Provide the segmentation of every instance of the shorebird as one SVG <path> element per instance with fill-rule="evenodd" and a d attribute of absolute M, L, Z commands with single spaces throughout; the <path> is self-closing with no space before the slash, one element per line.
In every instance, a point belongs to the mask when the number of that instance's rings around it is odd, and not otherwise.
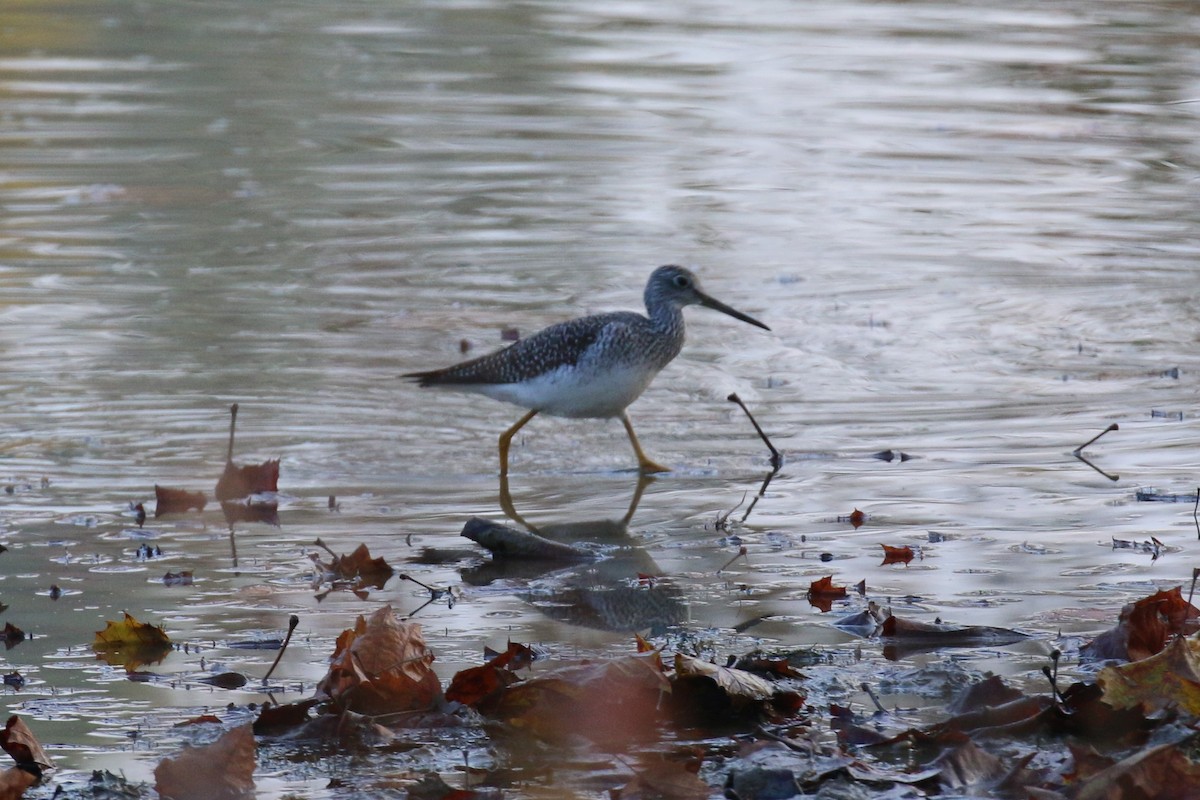
<path fill-rule="evenodd" d="M 767 325 L 722 303 L 704 292 L 692 271 L 674 264 L 656 268 L 649 278 L 644 293 L 647 315 L 624 311 L 584 316 L 553 325 L 496 352 L 442 369 L 404 374 L 423 387 L 436 387 L 476 393 L 523 407 L 530 410 L 499 437 L 500 475 L 507 475 L 509 446 L 514 435 L 538 413 L 571 418 L 618 418 L 623 423 L 643 474 L 670 471 L 645 455 L 625 409 L 642 394 L 656 374 L 680 353 L 686 334 L 682 307 L 699 304 L 769 331 Z"/>

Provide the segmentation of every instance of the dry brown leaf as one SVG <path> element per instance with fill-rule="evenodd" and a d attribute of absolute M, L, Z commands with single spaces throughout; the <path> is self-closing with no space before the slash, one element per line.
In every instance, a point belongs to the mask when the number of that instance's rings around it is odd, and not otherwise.
<path fill-rule="evenodd" d="M 633 740 L 657 735 L 659 714 L 662 696 L 670 691 L 670 685 L 661 671 L 659 653 L 655 653 L 559 668 L 532 679 L 507 687 L 488 711 L 489 715 L 503 720 L 514 728 L 546 741 L 566 741 L 581 736 L 593 741 L 624 749 Z"/>
<path fill-rule="evenodd" d="M 156 789 L 163 800 L 247 800 L 256 796 L 253 777 L 256 761 L 256 747 L 250 723 L 230 730 L 210 745 L 199 747 L 185 746 L 182 752 L 174 758 L 166 758 L 155 768 Z"/>
<path fill-rule="evenodd" d="M 18 765 L 24 767 L 33 767 L 39 770 L 53 769 L 53 762 L 46 753 L 33 733 L 18 716 L 14 715 L 7 720 L 4 730 L 0 732 L 0 747 L 11 756 Z"/>
<path fill-rule="evenodd" d="M 1200 794 L 1197 789 L 1200 784 L 1200 764 L 1184 755 L 1187 748 L 1178 743 L 1168 743 L 1139 751 L 1129 757 L 1094 775 L 1081 785 L 1073 795 L 1073 800 L 1129 800 L 1133 798 L 1154 798 L 1160 800 L 1191 800 Z"/>
<path fill-rule="evenodd" d="M 425 709 L 433 706 L 441 692 L 440 681 L 430 667 L 435 657 L 425 644 L 420 624 L 399 621 L 390 605 L 377 610 L 368 620 L 360 616 L 354 629 L 345 631 L 339 636 L 329 671 L 318 685 L 318 692 L 330 698 L 343 708 L 366 714 L 376 714 Z"/>
<path fill-rule="evenodd" d="M 680 676 L 697 676 L 710 678 L 731 697 L 753 702 L 769 700 L 774 693 L 774 688 L 768 681 L 744 670 L 724 667 L 680 654 L 675 654 L 675 673 Z"/>

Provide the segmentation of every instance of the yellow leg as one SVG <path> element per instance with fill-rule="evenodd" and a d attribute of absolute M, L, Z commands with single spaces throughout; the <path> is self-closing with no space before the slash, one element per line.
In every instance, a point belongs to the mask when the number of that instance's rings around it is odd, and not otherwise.
<path fill-rule="evenodd" d="M 502 477 L 507 475 L 508 469 L 508 453 L 512 437 L 539 412 L 536 410 L 531 410 L 512 426 L 503 433 L 499 439 L 500 473 Z"/>
<path fill-rule="evenodd" d="M 622 411 L 620 418 L 624 426 L 639 462 L 639 471 L 643 474 L 669 472 L 670 468 L 659 464 L 649 459 L 642 449 L 627 413 Z"/>

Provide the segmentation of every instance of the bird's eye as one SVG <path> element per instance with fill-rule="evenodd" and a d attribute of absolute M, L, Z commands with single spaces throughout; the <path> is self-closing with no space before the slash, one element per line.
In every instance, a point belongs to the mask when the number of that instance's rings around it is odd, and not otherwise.
<path fill-rule="evenodd" d="M 673 279 L 673 283 L 676 287 L 681 289 L 688 288 L 691 284 L 690 279 L 685 275 L 676 275 Z"/>

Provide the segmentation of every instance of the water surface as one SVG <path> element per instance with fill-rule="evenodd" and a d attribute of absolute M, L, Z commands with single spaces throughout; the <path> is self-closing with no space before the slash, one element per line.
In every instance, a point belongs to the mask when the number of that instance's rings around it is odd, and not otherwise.
<path fill-rule="evenodd" d="M 274 654 L 228 650 L 230 638 L 278 635 L 297 612 L 304 642 L 279 668 L 302 697 L 322 674 L 333 636 L 385 601 L 408 613 L 425 602 L 420 587 L 396 581 L 364 602 L 345 592 L 315 599 L 308 555 L 318 537 L 344 552 L 360 543 L 429 584 L 462 588 L 461 601 L 421 609 L 443 678 L 509 639 L 542 643 L 557 659 L 628 649 L 631 636 L 558 622 L 527 599 L 523 582 L 464 583 L 462 562 L 413 563 L 423 547 L 470 547 L 457 533 L 473 514 L 498 519 L 495 439 L 521 412 L 483 399 L 421 391 L 397 376 L 498 347 L 504 327 L 526 332 L 583 312 L 639 307 L 644 278 L 661 262 L 694 264 L 713 295 L 771 325 L 771 335 L 702 309 L 688 309 L 689 344 L 630 411 L 648 453 L 677 469 L 647 485 L 626 534 L 687 595 L 691 630 L 727 651 L 854 646 L 827 621 L 860 605 L 858 598 L 823 616 L 803 599 L 809 581 L 828 574 L 916 617 L 1012 626 L 1040 637 L 1019 648 L 965 655 L 967 662 L 1035 681 L 1046 652 L 1107 627 L 1123 603 L 1190 577 L 1196 533 L 1189 504 L 1136 503 L 1137 488 L 1194 492 L 1197 307 L 1200 21 L 1189 3 L 804 3 L 416 3 L 91 3 L 85 8 L 32 0 L 8 11 L 0 42 L 0 477 L 10 486 L 1 517 L 4 616 L 36 635 L 3 657 L 32 684 L 8 699 L 70 768 L 110 767 L 143 779 L 179 742 L 170 722 L 255 695 L 134 682 L 91 659 L 91 634 L 124 610 L 165 625 L 176 640 L 205 646 L 170 656 L 160 673 L 197 676 L 215 660 L 260 677 Z M 512 503 L 533 524 L 621 519 L 637 485 L 619 423 L 537 418 L 513 444 Z M 227 406 L 241 404 L 238 461 L 282 460 L 280 527 L 241 523 L 232 536 L 216 511 L 134 525 L 128 504 L 152 500 L 154 484 L 210 491 L 223 466 Z M 737 391 L 784 452 L 786 464 L 744 520 L 745 504 L 717 531 L 717 516 L 753 498 L 769 468 L 766 451 L 727 394 Z M 880 565 L 880 544 L 923 544 L 925 558 L 906 567 Z M 1160 560 L 1111 547 L 1111 538 L 1162 540 L 1173 550 Z M 1094 470 L 1070 451 L 1114 421 L 1121 427 L 1088 449 Z M 324 782 L 263 775 L 263 785 L 313 791 Z M 163 571 L 193 569 L 193 587 L 162 587 Z M 135 555 L 144 537 L 166 553 L 148 564 Z M 888 463 L 871 456 L 890 447 L 915 457 Z M 870 516 L 857 531 L 842 519 L 857 507 Z M 718 575 L 741 543 L 749 554 Z M 732 626 L 765 615 L 743 635 Z"/>

